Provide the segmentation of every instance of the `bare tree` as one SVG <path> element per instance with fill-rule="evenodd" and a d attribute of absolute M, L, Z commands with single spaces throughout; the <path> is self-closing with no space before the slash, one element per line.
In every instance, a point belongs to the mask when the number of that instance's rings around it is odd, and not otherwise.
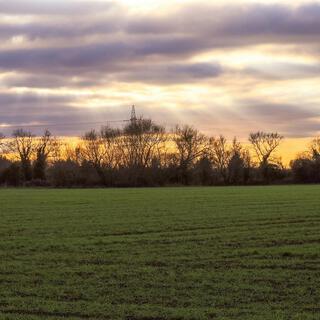
<path fill-rule="evenodd" d="M 105 151 L 104 145 L 100 135 L 94 130 L 92 130 L 88 132 L 82 137 L 82 142 L 80 147 L 80 151 L 83 158 L 87 161 L 92 164 L 92 166 L 96 169 L 99 176 L 102 174 L 102 168 L 104 159 Z"/>
<path fill-rule="evenodd" d="M 227 139 L 221 135 L 217 138 L 213 137 L 209 139 L 209 156 L 212 163 L 215 168 L 225 184 L 227 184 L 231 179 L 234 183 L 238 183 L 243 173 L 245 165 L 245 158 L 247 157 L 247 153 L 241 144 L 235 137 L 232 142 L 233 143 L 228 143 Z"/>
<path fill-rule="evenodd" d="M 252 145 L 256 155 L 259 161 L 259 170 L 264 182 L 269 183 L 271 178 L 278 177 L 282 168 L 281 162 L 278 158 L 274 157 L 274 153 L 279 146 L 284 137 L 277 133 L 273 133 L 258 132 L 254 133 L 250 133 L 249 140 Z"/>
<path fill-rule="evenodd" d="M 100 136 L 103 142 L 104 148 L 104 153 L 103 157 L 104 159 L 104 163 L 107 168 L 112 169 L 118 167 L 121 160 L 120 157 L 121 153 L 119 152 L 121 147 L 121 134 L 122 136 L 121 130 L 109 126 L 106 126 L 102 127 L 100 132 Z"/>
<path fill-rule="evenodd" d="M 155 157 L 159 157 L 159 154 L 164 147 L 167 139 L 165 131 L 165 128 L 159 125 L 155 124 L 152 120 L 140 118 L 135 121 L 131 122 L 124 128 L 121 142 L 122 158 L 124 165 L 130 168 L 143 168 L 150 167 Z"/>
<path fill-rule="evenodd" d="M 117 162 L 116 159 L 117 148 L 116 147 L 116 139 L 120 134 L 119 130 L 113 129 L 109 127 L 103 127 L 100 132 L 93 130 L 89 131 L 82 137 L 82 141 L 80 147 L 80 151 L 82 158 L 88 162 L 93 166 L 97 173 L 102 183 L 105 184 L 106 182 L 106 174 L 105 169 L 111 169 L 115 167 Z"/>
<path fill-rule="evenodd" d="M 176 150 L 176 159 L 178 167 L 180 171 L 181 177 L 184 183 L 188 184 L 189 182 L 188 172 L 196 160 L 200 159 L 208 150 L 208 140 L 206 136 L 202 134 L 197 130 L 190 126 L 187 125 L 183 127 L 177 126 L 174 131 L 173 140 L 175 144 Z"/>
<path fill-rule="evenodd" d="M 81 163 L 83 160 L 83 156 L 81 150 L 82 148 L 81 143 L 78 143 L 78 144 L 74 146 L 74 145 L 67 142 L 64 142 L 61 147 L 61 149 L 63 145 L 63 152 L 62 159 L 57 160 L 64 160 L 71 161 L 77 164 L 77 165 L 81 165 Z"/>
<path fill-rule="evenodd" d="M 5 137 L 1 132 L 0 134 L 0 156 L 2 156 L 5 151 L 5 145 L 6 145 L 4 141 L 5 141 Z"/>
<path fill-rule="evenodd" d="M 310 148 L 311 156 L 316 159 L 320 159 L 320 137 L 317 137 L 313 139 L 311 143 Z"/>
<path fill-rule="evenodd" d="M 250 170 L 252 165 L 251 162 L 251 158 L 249 149 L 245 147 L 239 142 L 235 137 L 232 144 L 231 153 L 231 157 L 229 161 L 228 168 L 228 183 L 237 184 L 247 183 L 250 177 Z"/>
<path fill-rule="evenodd" d="M 32 167 L 31 165 L 32 157 L 36 148 L 35 137 L 31 132 L 20 129 L 13 131 L 12 138 L 8 144 L 10 150 L 13 154 L 17 155 L 20 161 L 23 177 L 26 182 L 32 179 Z"/>
<path fill-rule="evenodd" d="M 57 139 L 54 138 L 48 130 L 45 130 L 45 131 L 42 137 L 38 138 L 35 147 L 36 158 L 34 162 L 34 178 L 38 179 L 45 180 L 45 173 L 48 162 L 49 157 L 56 157 L 59 151 L 59 145 Z"/>
<path fill-rule="evenodd" d="M 213 138 L 215 137 L 210 138 L 209 142 L 210 144 L 210 152 L 209 150 L 211 160 L 214 166 L 215 167 L 225 183 L 229 182 L 228 181 L 228 165 L 230 161 L 232 154 L 232 149 L 228 146 L 226 138 L 221 135 L 217 138 Z"/>
<path fill-rule="evenodd" d="M 278 134 L 279 133 L 273 133 L 257 132 L 255 133 L 251 133 L 249 137 L 249 141 L 252 145 L 254 149 L 256 155 L 259 161 L 261 167 L 262 166 L 266 165 L 270 162 L 268 161 L 273 161 L 275 160 L 272 156 L 275 151 L 279 146 L 284 137 Z"/>

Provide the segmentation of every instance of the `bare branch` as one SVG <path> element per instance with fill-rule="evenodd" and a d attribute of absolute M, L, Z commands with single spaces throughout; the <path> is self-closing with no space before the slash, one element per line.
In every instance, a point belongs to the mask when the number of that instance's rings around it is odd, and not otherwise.
<path fill-rule="evenodd" d="M 254 149 L 256 155 L 259 160 L 260 164 L 260 165 L 265 164 L 266 164 L 270 161 L 272 161 L 272 157 L 271 157 L 275 150 L 277 149 L 284 137 L 278 134 L 279 133 L 273 133 L 258 132 L 254 133 L 251 133 L 249 137 L 249 141 L 252 145 Z"/>

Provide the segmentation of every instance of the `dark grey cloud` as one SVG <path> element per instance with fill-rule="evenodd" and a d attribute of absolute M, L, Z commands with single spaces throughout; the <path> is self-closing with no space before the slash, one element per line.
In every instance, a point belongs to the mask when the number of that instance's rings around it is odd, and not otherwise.
<path fill-rule="evenodd" d="M 118 43 L 116 44 L 104 44 L 95 47 L 89 46 L 66 48 L 59 48 L 51 49 L 47 48 L 18 50 L 20 51 L 10 50 L 0 53 L 0 70 L 7 71 L 19 70 L 19 74 L 5 77 L 3 81 L 5 86 L 50 88 L 67 86 L 74 87 L 90 86 L 107 84 L 111 81 L 133 81 L 157 83 L 171 83 L 175 81 L 179 83 L 186 83 L 203 79 L 214 78 L 220 76 L 224 71 L 222 67 L 217 63 L 195 63 L 187 62 L 179 63 L 171 62 L 157 63 L 146 59 L 148 54 L 137 53 L 137 51 L 143 50 L 141 46 L 132 44 Z"/>
<path fill-rule="evenodd" d="M 66 74 L 56 75 L 49 75 L 45 73 L 36 73 L 38 74 L 26 73 L 10 74 L 2 78 L 2 87 L 10 89 L 11 87 L 20 88 L 28 88 L 32 89 L 36 88 L 45 89 L 47 88 L 52 89 L 64 88 L 75 89 L 89 88 L 103 86 L 107 86 L 117 81 L 146 83 L 150 84 L 169 85 L 192 83 L 214 79 L 224 74 L 226 70 L 218 63 L 173 63 L 169 64 L 159 64 L 146 67 L 142 64 L 135 65 L 127 68 L 125 72 L 119 67 L 108 74 L 103 75 L 98 72 L 85 73 L 78 77 Z M 39 101 L 38 97 L 32 94 L 23 96 L 26 103 L 30 98 L 31 102 Z M 10 94 L 7 98 L 11 104 L 18 100 L 18 96 Z M 0 105 L 6 97 L 0 95 Z"/>
<path fill-rule="evenodd" d="M 77 46 L 71 47 L 47 48 L 24 49 L 18 50 L 8 50 L 0 52 L 0 70 L 33 70 L 37 71 L 44 70 L 61 71 L 61 69 L 65 70 L 82 69 L 86 69 L 111 64 L 115 61 L 127 58 L 132 54 L 132 50 L 127 44 L 120 42 L 115 43 Z"/>
<path fill-rule="evenodd" d="M 18 74 L 16 75 L 8 75 L 4 77 L 2 86 L 6 88 L 16 87 L 39 88 L 57 88 L 61 87 L 72 86 L 72 83 L 74 82 L 78 85 L 78 81 L 73 81 L 67 78 L 62 76 L 49 75 L 45 74 Z"/>
<path fill-rule="evenodd" d="M 121 67 L 124 71 L 137 61 L 142 61 L 146 62 L 146 58 L 154 56 L 187 56 L 199 50 L 200 43 L 200 39 L 181 36 L 171 36 L 158 39 L 151 38 L 139 39 L 127 39 L 127 41 L 120 41 L 101 42 L 93 44 L 69 46 L 55 47 L 20 49 L 8 50 L 0 51 L 0 70 L 50 70 L 54 71 L 69 70 L 73 73 L 75 69 L 82 70 L 104 67 L 103 72 L 107 69 L 111 70 L 117 67 L 116 63 L 121 63 Z M 209 48 L 209 44 L 206 44 L 206 48 Z"/>
<path fill-rule="evenodd" d="M 127 72 L 121 73 L 118 75 L 116 75 L 117 79 L 124 81 L 141 82 L 145 83 L 162 84 L 170 84 L 189 83 L 198 82 L 202 80 L 208 81 L 209 79 L 216 78 L 220 76 L 224 73 L 224 69 L 220 64 L 216 63 L 177 63 L 175 64 L 162 64 L 147 66 L 149 67 L 138 66 L 134 68 Z"/>
<path fill-rule="evenodd" d="M 121 29 L 117 24 L 117 20 L 113 18 L 111 19 L 106 19 L 109 18 L 106 16 L 100 21 L 92 21 L 86 22 L 81 19 L 76 28 L 74 27 L 75 23 L 71 20 L 65 21 L 55 21 L 55 19 L 51 19 L 46 22 L 42 21 L 37 22 L 16 24 L 10 23 L 0 23 L 0 39 L 6 39 L 18 36 L 25 36 L 29 41 L 40 40 L 46 40 L 58 38 L 64 39 L 90 35 L 107 35 L 113 32 L 117 32 Z"/>
<path fill-rule="evenodd" d="M 270 35 L 275 37 L 292 35 L 296 38 L 299 36 L 305 36 L 316 35 L 319 33 L 320 25 L 320 3 L 313 3 L 311 4 L 304 5 L 297 7 L 293 7 L 282 5 L 258 5 L 244 6 L 241 8 L 235 8 L 237 11 L 232 10 L 226 13 L 225 18 L 230 21 L 227 23 L 222 22 L 218 30 L 224 34 L 236 36 L 255 36 Z M 228 19 L 232 17 L 232 21 Z M 288 42 L 292 41 L 290 38 Z"/>
<path fill-rule="evenodd" d="M 1 115 L 9 113 L 14 105 L 18 105 L 22 104 L 25 105 L 30 104 L 28 105 L 33 105 L 37 104 L 42 105 L 45 103 L 66 103 L 74 101 L 77 96 L 67 95 L 50 95 L 30 93 L 0 93 L 0 111 Z"/>
<path fill-rule="evenodd" d="M 136 33 L 147 34 L 174 34 L 172 33 L 195 34 L 217 38 L 230 37 L 230 42 L 233 37 L 250 37 L 256 43 L 263 43 L 271 41 L 278 41 L 283 36 L 287 37 L 291 35 L 296 39 L 287 39 L 288 42 L 297 41 L 304 41 L 298 36 L 303 36 L 318 35 L 320 28 L 320 4 L 315 2 L 304 5 L 295 6 L 276 4 L 256 4 L 216 6 L 214 5 L 195 4 L 183 7 L 177 10 L 170 15 L 143 18 L 139 17 L 134 17 L 130 19 L 126 26 L 126 32 L 136 34 Z"/>

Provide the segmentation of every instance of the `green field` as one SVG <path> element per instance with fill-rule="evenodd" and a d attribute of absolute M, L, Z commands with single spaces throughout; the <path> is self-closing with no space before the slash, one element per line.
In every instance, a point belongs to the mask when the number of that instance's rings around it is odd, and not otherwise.
<path fill-rule="evenodd" d="M 125 319 L 129 320 L 202 319 L 320 319 L 320 186 L 286 186 L 282 187 L 126 189 L 110 190 L 22 190 L 0 189 L 0 319 Z"/>

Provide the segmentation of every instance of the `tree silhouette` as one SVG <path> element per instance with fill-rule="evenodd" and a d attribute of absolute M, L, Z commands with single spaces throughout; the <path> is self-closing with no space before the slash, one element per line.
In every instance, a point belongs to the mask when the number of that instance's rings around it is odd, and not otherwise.
<path fill-rule="evenodd" d="M 23 129 L 18 129 L 13 132 L 11 140 L 8 145 L 10 149 L 13 153 L 17 155 L 20 160 L 23 177 L 23 181 L 30 181 L 32 178 L 32 172 L 31 159 L 36 149 L 35 141 L 35 137 L 32 133 L 28 131 L 24 131 Z"/>
<path fill-rule="evenodd" d="M 290 169 L 283 166 L 275 154 L 283 138 L 279 133 L 251 132 L 249 139 L 252 149 L 247 148 L 236 139 L 230 142 L 222 135 L 211 139 L 192 126 L 177 126 L 169 133 L 161 126 L 149 119 L 141 118 L 134 118 L 122 128 L 103 127 L 99 130 L 92 130 L 85 133 L 77 145 L 55 139 L 47 129 L 42 136 L 38 137 L 22 129 L 15 130 L 10 138 L 0 135 L 0 185 L 51 186 L 67 187 L 80 186 L 132 186 L 161 186 L 173 184 L 194 185 L 230 185 L 298 182 L 303 183 L 320 183 L 320 137 L 315 137 L 310 144 L 309 149 L 291 162 Z M 257 162 L 252 161 L 252 154 L 256 156 Z"/>
<path fill-rule="evenodd" d="M 34 163 L 33 174 L 34 172 L 33 178 L 36 179 L 45 180 L 45 173 L 48 162 L 48 158 L 59 152 L 59 145 L 57 139 L 53 138 L 50 132 L 51 131 L 46 130 L 45 131 L 42 137 L 40 137 L 36 143 L 35 149 L 36 157 Z"/>
<path fill-rule="evenodd" d="M 2 156 L 4 152 L 5 144 L 5 137 L 1 132 L 0 135 L 0 156 Z"/>
<path fill-rule="evenodd" d="M 208 141 L 207 137 L 192 127 L 187 125 L 182 127 L 176 126 L 174 133 L 173 140 L 175 144 L 176 150 L 176 157 L 177 165 L 179 170 L 179 174 L 183 183 L 189 184 L 189 171 L 194 163 L 194 161 L 200 158 L 205 155 L 208 150 Z"/>
<path fill-rule="evenodd" d="M 122 135 L 122 155 L 125 165 L 131 168 L 143 168 L 150 167 L 154 158 L 158 156 L 160 151 L 164 146 L 167 139 L 164 127 L 156 124 L 150 119 L 141 118 L 131 122 L 126 126 L 124 127 Z"/>
<path fill-rule="evenodd" d="M 320 159 L 320 137 L 317 137 L 313 139 L 311 143 L 310 149 L 312 157 L 316 159 Z"/>
<path fill-rule="evenodd" d="M 259 160 L 260 164 L 267 164 L 271 157 L 274 152 L 279 146 L 284 137 L 278 134 L 279 133 L 273 133 L 257 132 L 255 133 L 251 133 L 249 137 L 249 141 L 252 145 L 254 149 L 255 153 Z"/>
<path fill-rule="evenodd" d="M 276 160 L 273 156 L 274 152 L 279 146 L 284 137 L 276 133 L 267 133 L 259 131 L 255 133 L 251 133 L 249 137 L 249 141 L 252 145 L 254 149 L 256 155 L 259 160 L 259 166 L 262 173 L 264 179 L 269 182 L 270 171 L 277 170 L 278 164 Z"/>

